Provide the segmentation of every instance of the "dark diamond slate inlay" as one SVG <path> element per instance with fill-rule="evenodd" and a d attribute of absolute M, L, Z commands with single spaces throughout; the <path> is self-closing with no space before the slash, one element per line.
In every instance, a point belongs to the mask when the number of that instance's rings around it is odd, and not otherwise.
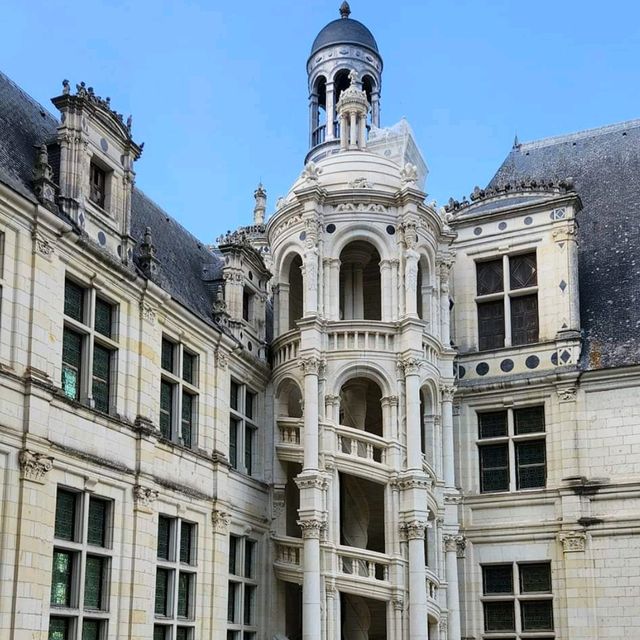
<path fill-rule="evenodd" d="M 560 289 L 564 292 L 567 286 L 567 284 L 564 280 L 560 280 L 562 281 L 559 284 Z"/>
<path fill-rule="evenodd" d="M 485 362 L 480 362 L 476 367 L 476 373 L 481 376 L 482 376 L 486 375 L 489 371 L 489 364 Z"/>
<path fill-rule="evenodd" d="M 558 357 L 557 352 L 554 351 L 551 355 L 550 359 L 552 364 L 555 366 L 557 366 L 558 362 Z"/>
<path fill-rule="evenodd" d="M 539 366 L 540 362 L 539 358 L 535 355 L 531 355 L 525 360 L 525 364 L 527 368 L 531 369 L 535 369 Z"/>
<path fill-rule="evenodd" d="M 507 359 L 502 360 L 501 364 L 500 362 L 500 367 L 503 372 L 507 373 L 513 370 L 514 366 L 514 364 L 513 360 L 507 358 Z"/>
<path fill-rule="evenodd" d="M 565 349 L 562 353 L 560 357 L 561 361 L 566 364 L 569 359 L 570 361 L 571 355 L 569 351 Z"/>

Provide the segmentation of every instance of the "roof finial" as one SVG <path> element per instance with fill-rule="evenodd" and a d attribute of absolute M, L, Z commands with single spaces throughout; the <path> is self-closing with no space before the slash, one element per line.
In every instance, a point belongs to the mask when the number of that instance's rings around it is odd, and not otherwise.
<path fill-rule="evenodd" d="M 348 2 L 345 0 L 341 5 L 339 9 L 341 17 L 344 19 L 348 18 L 351 12 L 351 10 Z"/>
<path fill-rule="evenodd" d="M 514 138 L 513 147 L 513 149 L 517 149 L 521 147 L 519 140 L 517 133 L 517 131 Z"/>

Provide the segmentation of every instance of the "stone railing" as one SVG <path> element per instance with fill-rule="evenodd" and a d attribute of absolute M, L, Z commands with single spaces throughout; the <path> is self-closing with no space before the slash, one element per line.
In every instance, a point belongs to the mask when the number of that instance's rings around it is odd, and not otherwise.
<path fill-rule="evenodd" d="M 385 582 L 389 580 L 389 568 L 390 562 L 386 555 L 363 549 L 349 548 L 341 547 L 338 551 L 338 570 L 340 574 L 349 576 L 361 579 Z"/>
<path fill-rule="evenodd" d="M 301 418 L 279 417 L 278 416 L 277 421 L 280 437 L 278 444 L 287 445 L 301 445 L 301 430 L 303 425 L 303 421 Z"/>
<path fill-rule="evenodd" d="M 437 343 L 430 336 L 423 335 L 422 344 L 423 358 L 428 362 L 436 366 L 438 365 L 438 354 Z"/>
<path fill-rule="evenodd" d="M 300 345 L 300 335 L 298 330 L 294 330 L 286 333 L 276 339 L 273 344 L 273 368 L 277 367 L 297 359 Z"/>
<path fill-rule="evenodd" d="M 335 351 L 352 350 L 391 352 L 395 350 L 395 329 L 393 325 L 386 323 L 359 320 L 357 321 L 348 321 L 332 322 L 327 332 L 327 350 L 331 352 Z"/>
<path fill-rule="evenodd" d="M 293 567 L 299 567 L 302 563 L 302 551 L 303 543 L 302 539 L 287 537 L 278 537 L 274 536 L 273 539 L 275 546 L 275 563 L 281 565 L 285 565 Z"/>
<path fill-rule="evenodd" d="M 344 454 L 357 459 L 362 459 L 381 464 L 385 464 L 386 442 L 383 438 L 370 434 L 365 431 L 348 427 L 341 425 L 335 426 L 337 442 L 336 454 Z"/>
<path fill-rule="evenodd" d="M 440 582 L 437 576 L 431 569 L 427 568 L 426 571 L 426 582 L 427 596 L 429 600 L 437 605 L 438 601 L 438 591 L 440 586 Z"/>

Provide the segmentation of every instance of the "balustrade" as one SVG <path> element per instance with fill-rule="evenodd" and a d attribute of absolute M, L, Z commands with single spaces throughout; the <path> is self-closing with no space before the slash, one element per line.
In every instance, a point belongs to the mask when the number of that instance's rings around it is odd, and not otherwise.
<path fill-rule="evenodd" d="M 329 351 L 352 350 L 377 351 L 390 352 L 395 349 L 395 330 L 392 325 L 380 326 L 380 322 L 376 322 L 376 327 L 372 328 L 372 322 L 356 324 L 351 321 L 347 322 L 334 323 L 327 333 L 327 347 Z"/>
<path fill-rule="evenodd" d="M 273 350 L 273 364 L 274 368 L 282 365 L 294 360 L 297 360 L 300 344 L 299 332 L 296 330 L 280 336 L 274 343 Z"/>
<path fill-rule="evenodd" d="M 385 581 L 389 581 L 389 560 L 384 554 L 380 554 L 362 549 L 349 549 L 341 548 L 338 552 L 338 570 L 341 574 L 368 580 Z"/>
<path fill-rule="evenodd" d="M 356 458 L 362 459 L 377 463 L 384 464 L 385 462 L 386 441 L 383 439 L 363 431 L 354 429 L 340 425 L 336 427 L 337 447 L 337 452 Z"/>
<path fill-rule="evenodd" d="M 280 434 L 280 444 L 287 445 L 301 445 L 301 431 L 303 423 L 302 419 L 298 418 L 278 417 L 277 422 Z"/>
<path fill-rule="evenodd" d="M 274 537 L 275 551 L 275 562 L 278 564 L 294 566 L 300 566 L 301 564 L 302 549 L 303 543 L 302 539 L 299 539 L 287 537 Z"/>

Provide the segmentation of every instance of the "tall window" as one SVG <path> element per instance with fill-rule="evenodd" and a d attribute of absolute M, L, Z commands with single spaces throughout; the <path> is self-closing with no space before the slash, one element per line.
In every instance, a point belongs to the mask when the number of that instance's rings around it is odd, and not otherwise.
<path fill-rule="evenodd" d="M 552 640 L 554 629 L 551 569 L 549 562 L 484 565 L 482 568 L 483 582 L 484 639 L 496 638 L 511 640 L 534 637 L 538 640 Z"/>
<path fill-rule="evenodd" d="M 106 204 L 106 190 L 107 176 L 106 172 L 95 163 L 91 162 L 90 167 L 90 200 L 95 204 L 104 209 Z"/>
<path fill-rule="evenodd" d="M 198 356 L 182 345 L 164 336 L 162 340 L 161 363 L 162 370 L 161 383 L 160 412 L 160 429 L 163 436 L 168 439 L 190 448 L 196 445 L 196 435 L 198 388 Z"/>
<path fill-rule="evenodd" d="M 111 534 L 112 502 L 104 498 L 60 487 L 57 489 L 50 603 L 49 640 L 102 640 L 107 637 L 107 629 L 109 618 L 109 592 L 112 555 Z"/>
<path fill-rule="evenodd" d="M 257 542 L 248 538 L 231 535 L 229 542 L 229 577 L 228 600 L 228 623 L 227 640 L 255 640 L 257 636 L 257 585 L 256 574 L 257 560 L 256 556 Z"/>
<path fill-rule="evenodd" d="M 62 390 L 67 397 L 87 403 L 102 412 L 112 412 L 115 404 L 115 374 L 118 345 L 115 334 L 117 306 L 102 297 L 93 289 L 82 286 L 67 277 L 65 284 L 62 371 Z"/>
<path fill-rule="evenodd" d="M 159 514 L 158 523 L 156 581 L 154 604 L 155 623 L 154 628 L 154 640 L 194 640 L 196 579 L 197 575 L 197 524 L 181 519 Z"/>
<path fill-rule="evenodd" d="M 254 475 L 256 471 L 255 454 L 258 427 L 256 422 L 257 404 L 258 395 L 245 385 L 232 380 L 230 388 L 230 413 L 229 456 L 232 467 L 249 475 Z"/>
<path fill-rule="evenodd" d="M 524 489 L 543 488 L 546 483 L 546 456 L 544 406 L 533 406 L 506 410 L 478 413 L 478 437 L 480 480 L 480 492 L 512 491 Z"/>
<path fill-rule="evenodd" d="M 506 256 L 498 259 L 476 263 L 479 349 L 484 350 L 534 343 L 539 340 L 537 273 L 536 252 Z"/>

